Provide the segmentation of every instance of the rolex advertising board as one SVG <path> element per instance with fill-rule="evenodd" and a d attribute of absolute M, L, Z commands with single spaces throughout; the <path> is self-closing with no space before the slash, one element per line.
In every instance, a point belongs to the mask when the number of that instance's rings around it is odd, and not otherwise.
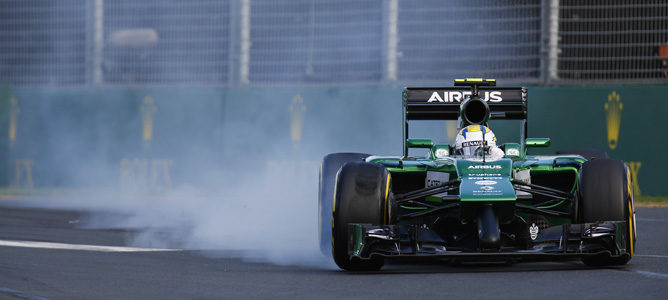
<path fill-rule="evenodd" d="M 668 127 L 663 122 L 663 116 L 668 109 L 668 105 L 665 100 L 665 95 L 668 91 L 667 86 L 595 86 L 591 87 L 534 87 L 529 89 L 529 137 L 551 137 L 551 147 L 546 149 L 531 149 L 536 153 L 553 153 L 559 149 L 582 148 L 594 148 L 605 150 L 611 158 L 624 160 L 631 171 L 635 196 L 668 196 L 668 192 L 663 186 L 664 173 L 668 161 L 662 151 L 668 147 L 665 131 Z"/>

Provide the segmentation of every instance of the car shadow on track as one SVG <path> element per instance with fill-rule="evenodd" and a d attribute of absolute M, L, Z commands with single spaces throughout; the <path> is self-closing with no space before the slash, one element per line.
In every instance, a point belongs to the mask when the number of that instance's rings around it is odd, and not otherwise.
<path fill-rule="evenodd" d="M 386 264 L 380 271 L 370 272 L 344 272 L 344 273 L 361 275 L 370 274 L 378 275 L 381 274 L 408 274 L 453 273 L 471 273 L 534 272 L 567 271 L 592 270 L 598 269 L 584 265 L 581 261 L 534 262 L 468 262 L 434 261 L 427 262 L 415 261 L 393 261 Z M 611 267 L 605 268 L 625 269 L 621 266 L 619 267 Z"/>

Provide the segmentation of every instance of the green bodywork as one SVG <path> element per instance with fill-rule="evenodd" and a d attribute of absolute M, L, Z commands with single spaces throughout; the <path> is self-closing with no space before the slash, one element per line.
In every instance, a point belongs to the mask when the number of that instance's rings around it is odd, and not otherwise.
<path fill-rule="evenodd" d="M 426 197 L 426 201 L 435 205 L 446 205 L 458 200 L 463 208 L 478 204 L 490 203 L 498 204 L 497 209 L 500 216 L 507 216 L 506 220 L 510 219 L 514 213 L 524 217 L 529 214 L 514 211 L 514 203 L 530 203 L 530 200 L 518 199 L 513 184 L 513 176 L 516 172 L 529 170 L 532 178 L 543 176 L 549 177 L 556 176 L 567 178 L 566 183 L 562 184 L 561 191 L 576 194 L 578 173 L 582 163 L 586 161 L 583 157 L 576 155 L 546 156 L 536 156 L 528 155 L 521 148 L 519 144 L 511 143 L 500 145 L 506 154 L 503 159 L 495 160 L 488 159 L 484 162 L 480 159 L 464 159 L 453 156 L 438 158 L 434 155 L 438 149 L 445 149 L 448 153 L 450 147 L 446 145 L 435 144 L 430 140 L 413 140 L 409 139 L 406 144 L 411 148 L 423 148 L 431 144 L 431 151 L 424 157 L 372 156 L 367 161 L 385 165 L 394 178 L 403 175 L 426 178 L 428 172 L 435 172 L 446 173 L 451 180 L 455 178 L 459 180 L 459 188 L 456 192 L 447 194 L 455 197 L 447 198 L 432 196 Z M 572 204 L 564 200 L 541 208 L 571 213 L 573 209 Z M 553 225 L 558 225 L 575 223 L 573 218 L 549 216 L 544 217 Z M 398 210 L 397 214 L 409 213 L 419 210 L 425 210 L 429 207 L 417 205 L 401 205 Z M 543 147 L 549 143 L 549 139 L 526 139 L 526 147 Z M 463 209 L 463 218 L 467 217 L 467 210 Z M 394 185 L 400 184 L 395 181 Z"/>
<path fill-rule="evenodd" d="M 512 175 L 512 160 L 506 158 L 483 164 L 477 161 L 462 159 L 456 161 L 457 174 L 461 181 L 459 199 L 463 202 L 496 201 L 514 201 L 517 199 L 512 185 L 510 180 Z"/>

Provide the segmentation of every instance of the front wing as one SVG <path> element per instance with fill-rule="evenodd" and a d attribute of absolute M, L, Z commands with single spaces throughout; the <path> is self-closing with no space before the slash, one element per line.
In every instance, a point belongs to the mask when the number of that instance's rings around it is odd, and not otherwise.
<path fill-rule="evenodd" d="M 445 240 L 429 228 L 417 225 L 387 225 L 349 224 L 349 253 L 351 258 L 368 259 L 372 256 L 382 256 L 387 258 L 416 257 L 450 258 L 477 259 L 491 259 L 516 258 L 524 260 L 552 260 L 601 255 L 620 256 L 628 256 L 624 232 L 628 230 L 624 221 L 606 221 L 608 222 L 577 224 L 561 225 L 545 228 L 532 240 L 524 241 L 523 246 L 503 247 L 495 251 L 486 250 L 450 248 Z"/>

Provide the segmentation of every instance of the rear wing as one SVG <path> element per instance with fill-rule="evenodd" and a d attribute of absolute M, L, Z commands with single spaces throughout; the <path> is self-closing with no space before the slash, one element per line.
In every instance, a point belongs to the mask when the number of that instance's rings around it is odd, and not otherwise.
<path fill-rule="evenodd" d="M 459 116 L 460 103 L 467 97 L 471 95 L 471 89 L 458 87 L 434 87 L 436 88 L 424 87 L 414 88 L 406 87 L 403 92 L 403 103 L 404 113 L 406 120 L 457 120 Z M 522 120 L 527 118 L 527 92 L 525 87 L 479 87 L 480 97 L 487 102 L 490 109 L 490 119 L 499 119 Z"/>
<path fill-rule="evenodd" d="M 403 92 L 403 140 L 404 156 L 408 156 L 409 120 L 457 120 L 460 115 L 460 104 L 464 99 L 472 94 L 472 88 L 454 87 L 420 87 L 416 88 L 406 87 Z M 481 86 L 473 88 L 478 89 L 478 94 L 489 106 L 490 113 L 489 119 L 521 120 L 520 129 L 520 143 L 522 151 L 524 151 L 524 141 L 527 135 L 527 121 L 528 111 L 527 90 L 523 87 L 508 87 Z"/>

